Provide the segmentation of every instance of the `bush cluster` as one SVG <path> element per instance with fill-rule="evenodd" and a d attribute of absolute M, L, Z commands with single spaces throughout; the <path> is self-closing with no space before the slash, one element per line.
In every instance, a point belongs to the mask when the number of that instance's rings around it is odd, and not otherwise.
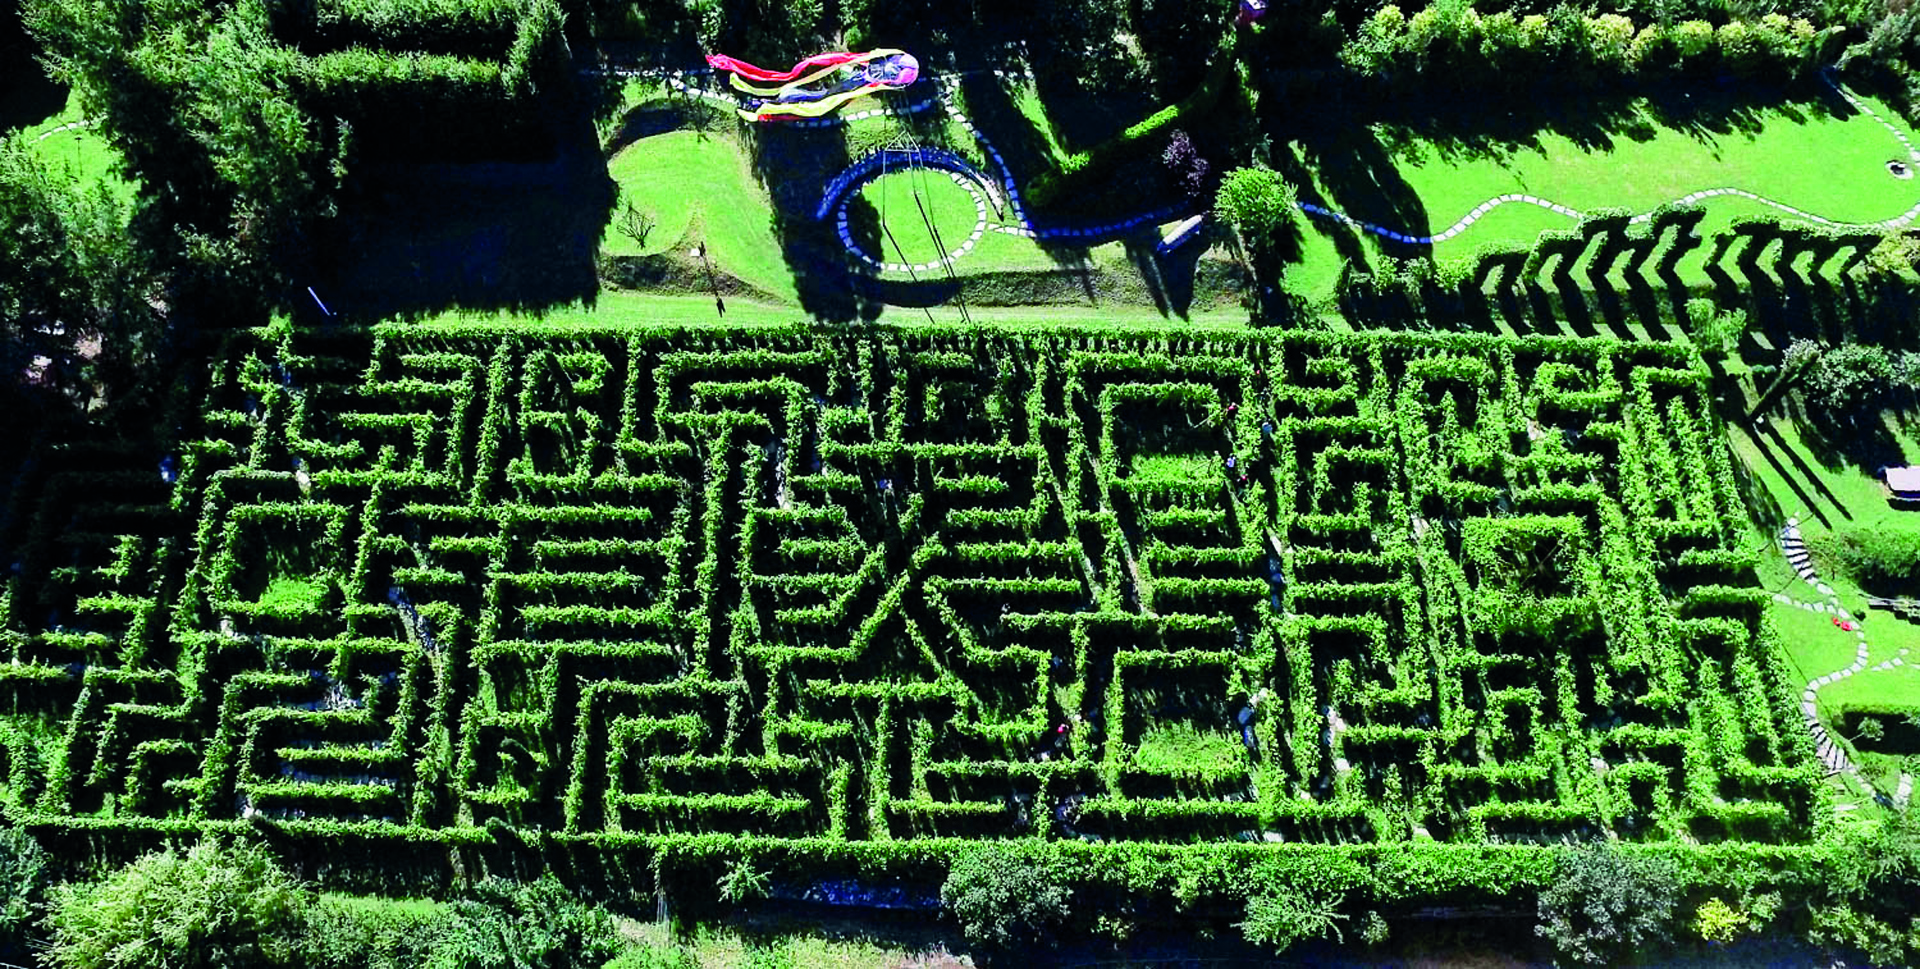
<path fill-rule="evenodd" d="M 1637 26 L 1621 14 L 1588 15 L 1571 6 L 1559 5 L 1544 14 L 1482 13 L 1462 2 L 1440 2 L 1409 15 L 1391 3 L 1373 12 L 1340 54 L 1344 65 L 1398 90 L 1477 90 L 1518 76 L 1534 86 L 1553 89 L 1598 87 L 1627 79 L 1652 80 L 1676 74 L 1713 75 L 1725 72 L 1740 78 L 1769 77 L 1780 81 L 1802 76 L 1816 68 L 1821 36 L 1809 22 L 1771 13 L 1756 20 L 1732 20 L 1718 26 L 1698 20 Z"/>
<path fill-rule="evenodd" d="M 550 876 L 524 884 L 488 878 L 452 904 L 316 894 L 258 845 L 201 841 L 183 854 L 170 849 L 147 855 L 98 881 L 64 884 L 57 889 L 48 910 L 48 964 L 63 969 L 196 969 L 203 967 L 313 967 L 317 969 L 598 969 L 622 950 L 609 913 L 582 902 Z"/>

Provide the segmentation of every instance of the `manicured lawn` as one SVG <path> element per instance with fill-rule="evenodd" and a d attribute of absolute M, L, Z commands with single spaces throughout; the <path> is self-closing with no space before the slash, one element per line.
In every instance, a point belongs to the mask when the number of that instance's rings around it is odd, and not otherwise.
<path fill-rule="evenodd" d="M 131 202 L 138 186 L 118 173 L 122 160 L 120 155 L 92 126 L 57 130 L 84 119 L 76 101 L 70 99 L 61 112 L 39 124 L 23 129 L 23 134 L 42 156 L 56 168 L 69 174 L 83 189 L 101 183 L 123 201 Z"/>
<path fill-rule="evenodd" d="M 1764 418 L 1753 431 L 1735 426 L 1731 435 L 1735 456 L 1744 464 L 1767 501 L 1778 509 L 1775 525 L 1791 517 L 1798 517 L 1803 538 L 1811 538 L 1834 528 L 1855 528 L 1920 530 L 1920 512 L 1897 509 L 1888 502 L 1883 485 L 1869 470 L 1849 465 L 1826 465 L 1802 437 L 1795 420 L 1777 412 Z M 1920 461 L 1920 440 L 1890 414 L 1884 415 L 1890 437 L 1898 443 L 1908 462 Z"/>
<path fill-rule="evenodd" d="M 1813 602 L 1825 598 L 1793 574 L 1774 537 L 1780 524 L 1790 517 L 1798 518 L 1803 539 L 1814 539 L 1833 528 L 1920 529 L 1920 514 L 1890 507 L 1880 483 L 1868 472 L 1850 465 L 1823 465 L 1792 419 L 1779 414 L 1763 419 L 1753 431 L 1736 425 L 1729 430 L 1733 453 L 1751 481 L 1751 497 L 1762 508 L 1753 541 L 1766 543 L 1758 572 L 1764 588 Z M 1823 688 L 1817 696 L 1823 718 L 1843 704 L 1920 700 L 1920 672 L 1912 665 L 1886 670 L 1870 669 L 1909 647 L 1908 664 L 1920 663 L 1920 627 L 1886 612 L 1866 609 L 1866 596 L 1844 577 L 1823 571 L 1819 577 L 1837 592 L 1844 607 L 1865 618 L 1870 650 L 1867 670 Z M 1783 649 L 1801 682 L 1853 664 L 1855 637 L 1832 626 L 1829 615 L 1776 604 L 1773 608 Z M 1920 458 L 1920 443 L 1893 421 L 1888 428 L 1910 459 Z"/>
<path fill-rule="evenodd" d="M 1855 661 L 1856 640 L 1852 633 L 1845 632 L 1833 625 L 1829 614 L 1776 603 L 1770 607 L 1780 638 L 1795 672 L 1793 685 L 1796 695 L 1807 681 L 1847 667 Z M 1819 696 L 1823 706 L 1842 684 L 1835 684 L 1822 690 Z M 1787 593 L 1799 597 L 1797 589 Z"/>
<path fill-rule="evenodd" d="M 773 203 L 752 172 L 738 134 L 678 130 L 643 138 L 617 152 L 607 166 L 621 196 L 601 244 L 609 256 L 685 252 L 704 240 L 714 266 L 781 300 L 799 302 L 790 257 L 775 231 Z M 922 264 L 938 259 L 936 246 L 915 199 L 925 208 L 950 252 L 966 242 L 979 219 L 972 197 L 942 172 L 918 169 L 883 175 L 860 189 L 862 200 L 893 232 L 870 245 L 870 255 L 888 262 Z M 1093 268 L 1130 282 L 1142 273 L 1125 243 L 1043 245 L 1029 238 L 989 230 L 952 267 L 959 277 L 996 273 L 1042 273 Z M 1162 318 L 1149 300 L 1123 304 L 1108 298 L 1087 298 L 1088 309 L 1098 314 Z M 656 219 L 643 248 L 620 229 L 622 214 L 628 202 Z M 1235 316 L 1244 321 L 1244 311 L 1233 306 L 1211 307 L 1212 296 L 1197 296 L 1189 312 L 1194 317 Z M 1013 225 L 1012 212 L 995 213 L 989 204 L 989 225 Z M 919 308 L 894 308 L 891 316 L 925 319 Z M 887 280 L 909 281 L 909 272 L 883 272 Z M 836 249 L 815 254 L 822 259 L 841 259 Z M 698 301 L 697 317 L 711 309 L 710 301 Z M 1218 249 L 1203 258 L 1221 260 L 1229 257 Z M 1010 315 L 1032 317 L 1034 310 L 1013 310 Z M 810 210 L 789 217 L 811 220 Z M 1078 295 L 1060 302 L 1079 303 Z M 793 312 L 781 310 L 782 322 Z M 910 275 L 927 278 L 925 270 Z"/>
<path fill-rule="evenodd" d="M 923 169 L 884 175 L 861 188 L 862 197 L 878 212 L 886 231 L 880 241 L 884 251 L 868 254 L 891 262 L 927 263 L 941 256 L 928 222 L 929 218 L 949 253 L 967 241 L 979 218 L 973 196 L 952 181 L 945 173 Z M 971 253 L 960 260 L 971 260 Z"/>
<path fill-rule="evenodd" d="M 1419 147 L 1395 159 L 1399 173 L 1420 198 L 1437 231 L 1445 228 L 1489 197 L 1511 193 L 1532 194 L 1581 210 L 1619 206 L 1641 213 L 1695 191 L 1720 187 L 1741 188 L 1837 221 L 1872 222 L 1900 215 L 1920 197 L 1920 185 L 1894 178 L 1884 166 L 1887 160 L 1906 156 L 1900 144 L 1874 119 L 1858 112 L 1842 119 L 1802 104 L 1755 112 L 1758 129 L 1726 132 L 1684 131 L 1660 125 L 1643 103 L 1640 115 L 1621 127 L 1641 126 L 1646 138 L 1615 135 L 1607 148 L 1584 146 L 1555 131 L 1539 132 L 1535 146 L 1521 149 L 1502 159 L 1443 157 Z M 1523 225 L 1478 224 L 1436 248 L 1439 257 L 1462 254 L 1516 229 L 1526 238 Z M 1883 118 L 1898 118 L 1886 105 L 1870 101 Z M 1541 215 L 1568 221 L 1536 206 L 1526 206 Z M 1725 200 L 1709 199 L 1703 205 L 1716 209 Z"/>
<path fill-rule="evenodd" d="M 609 174 L 621 188 L 614 223 L 602 241 L 608 255 L 655 253 L 705 242 L 714 266 L 770 293 L 797 301 L 797 291 L 773 229 L 771 209 L 764 190 L 757 184 L 736 141 L 730 135 L 675 131 L 645 138 L 625 148 L 608 163 Z M 644 248 L 618 229 L 619 215 L 628 201 L 657 220 Z"/>
<path fill-rule="evenodd" d="M 1396 214 L 1367 196 L 1356 204 L 1352 192 L 1331 191 L 1331 180 L 1314 171 L 1313 186 L 1333 207 L 1404 232 L 1438 235 L 1487 199 L 1506 194 L 1524 194 L 1548 199 L 1579 211 L 1620 206 L 1642 214 L 1697 190 L 1740 188 L 1837 221 L 1870 223 L 1902 214 L 1920 198 L 1920 182 L 1897 180 L 1884 168 L 1887 160 L 1905 157 L 1905 149 L 1873 118 L 1857 112 L 1839 118 L 1820 105 L 1794 104 L 1755 110 L 1734 130 L 1680 129 L 1661 125 L 1644 102 L 1607 137 L 1583 144 L 1555 131 L 1538 131 L 1526 145 L 1499 152 L 1443 152 L 1420 137 L 1386 140 L 1391 173 L 1368 175 L 1385 193 L 1402 197 Z M 1572 228 L 1576 220 L 1532 204 L 1500 205 L 1454 237 L 1431 247 L 1437 259 L 1470 259 L 1483 244 L 1530 244 L 1543 230 Z M 1334 251 L 1308 242 L 1295 275 L 1296 284 L 1308 292 L 1329 292 L 1340 265 L 1321 265 Z M 1702 201 L 1709 215 L 1698 231 L 1705 237 L 1739 216 L 1779 212 L 1747 199 L 1721 197 Z M 1682 279 L 1700 279 L 1704 253 L 1697 250 L 1679 264 Z M 1310 235 L 1343 231 L 1327 220 L 1307 217 Z M 1865 100 L 1912 137 L 1912 132 L 1881 101 Z M 1371 260 L 1388 253 L 1369 235 L 1366 242 Z"/>

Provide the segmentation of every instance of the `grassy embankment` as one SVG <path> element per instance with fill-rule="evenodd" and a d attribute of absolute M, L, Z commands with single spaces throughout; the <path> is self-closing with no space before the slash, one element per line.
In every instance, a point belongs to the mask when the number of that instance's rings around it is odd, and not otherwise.
<path fill-rule="evenodd" d="M 1640 214 L 1699 190 L 1740 188 L 1833 220 L 1866 223 L 1900 216 L 1920 198 L 1920 181 L 1896 179 L 1884 163 L 1907 153 L 1877 120 L 1859 112 L 1829 110 L 1829 103 L 1793 103 L 1749 110 L 1739 125 L 1720 132 L 1696 125 L 1684 130 L 1664 122 L 1644 100 L 1605 137 L 1579 139 L 1554 131 L 1538 131 L 1524 144 L 1479 151 L 1447 150 L 1422 137 L 1375 139 L 1387 145 L 1393 173 L 1372 175 L 1374 184 L 1402 183 L 1406 195 L 1395 203 L 1409 225 L 1388 226 L 1419 235 L 1440 234 L 1485 200 L 1507 194 L 1528 194 L 1582 211 L 1621 206 Z M 1528 244 L 1544 230 L 1572 228 L 1576 220 L 1531 204 L 1507 204 L 1493 210 L 1454 237 L 1430 247 L 1436 260 L 1470 260 L 1483 244 Z M 1319 296 L 1330 293 L 1342 267 L 1334 237 L 1351 231 L 1322 218 L 1308 220 L 1299 260 L 1290 273 L 1298 290 Z M 1704 237 L 1726 227 L 1734 218 L 1780 212 L 1742 197 L 1705 199 L 1707 216 L 1698 231 Z M 1703 245 L 1682 259 L 1676 269 L 1685 283 L 1705 282 Z M 1364 242 L 1370 261 L 1411 251 L 1367 235 Z M 1913 139 L 1914 133 L 1882 102 L 1864 99 Z M 1324 194 L 1331 179 L 1316 174 L 1312 190 L 1339 207 L 1340 197 Z"/>
<path fill-rule="evenodd" d="M 1734 426 L 1730 432 L 1734 454 L 1750 477 L 1749 497 L 1758 512 L 1754 542 L 1763 549 L 1759 573 L 1766 589 L 1804 602 L 1825 598 L 1793 572 L 1774 536 L 1787 518 L 1798 518 L 1803 539 L 1813 541 L 1835 529 L 1920 530 L 1920 513 L 1892 507 L 1881 483 L 1869 472 L 1810 446 L 1805 426 L 1787 414 L 1774 413 L 1748 427 Z M 1863 618 L 1869 647 L 1866 670 L 1823 687 L 1817 694 L 1818 714 L 1834 736 L 1852 740 L 1838 725 L 1843 710 L 1868 705 L 1920 705 L 1920 624 L 1886 610 L 1868 608 L 1866 595 L 1846 577 L 1827 569 L 1819 575 L 1837 594 L 1843 607 Z M 1830 615 L 1779 603 L 1770 606 L 1787 658 L 1797 680 L 1803 683 L 1855 664 L 1857 637 L 1834 626 Z M 1856 748 L 1850 753 L 1875 786 L 1891 790 L 1901 768 L 1900 756 Z M 1908 418 L 1891 411 L 1881 415 L 1889 434 L 1910 462 L 1920 462 L 1920 440 Z M 1879 664 L 1904 655 L 1905 666 L 1874 670 Z"/>

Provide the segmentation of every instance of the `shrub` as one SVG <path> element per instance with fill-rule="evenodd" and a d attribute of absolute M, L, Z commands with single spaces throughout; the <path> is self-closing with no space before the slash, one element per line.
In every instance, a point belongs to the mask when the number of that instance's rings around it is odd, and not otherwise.
<path fill-rule="evenodd" d="M 1198 202 L 1204 195 L 1210 173 L 1209 162 L 1200 155 L 1186 131 L 1174 130 L 1162 157 L 1163 163 L 1190 202 Z"/>
<path fill-rule="evenodd" d="M 228 847 L 202 841 L 183 856 L 170 849 L 144 856 L 100 882 L 64 885 L 54 891 L 49 924 L 54 936 L 45 958 L 50 964 L 67 969 L 182 969 L 205 966 L 244 967 L 300 965 L 296 956 L 302 911 L 310 901 L 304 889 L 262 847 L 244 844 Z"/>
<path fill-rule="evenodd" d="M 1648 946 L 1668 939 L 1680 890 L 1678 872 L 1671 861 L 1661 858 L 1627 855 L 1610 848 L 1578 850 L 1561 856 L 1554 881 L 1539 897 L 1537 934 L 1549 940 L 1567 961 L 1587 965 L 1619 964 Z"/>
<path fill-rule="evenodd" d="M 699 959 L 691 952 L 678 946 L 643 945 L 623 950 L 618 957 L 605 965 L 604 969 L 700 969 Z"/>
<path fill-rule="evenodd" d="M 598 969 L 620 951 L 617 933 L 610 914 L 579 899 L 549 874 L 532 883 L 516 883 L 492 877 L 476 886 L 474 897 L 454 904 L 454 918 L 445 939 L 434 948 L 425 966 L 435 969 Z"/>
<path fill-rule="evenodd" d="M 1729 943 L 1743 935 L 1763 929 L 1777 911 L 1782 897 L 1777 893 L 1767 893 L 1756 895 L 1749 893 L 1736 904 L 1728 902 L 1718 896 L 1710 897 L 1697 908 L 1692 928 L 1705 941 L 1722 944 Z"/>
<path fill-rule="evenodd" d="M 420 965 L 448 933 L 452 920 L 451 907 L 435 902 L 328 895 L 323 895 L 305 912 L 302 952 L 304 964 L 312 969 L 411 969 Z"/>
<path fill-rule="evenodd" d="M 1897 591 L 1920 577 L 1920 531 L 1869 527 L 1852 527 L 1808 538 L 1809 548 L 1822 562 L 1864 587 L 1882 590 Z"/>
<path fill-rule="evenodd" d="M 1296 190 L 1277 173 L 1266 168 L 1239 168 L 1227 173 L 1219 188 L 1215 204 L 1216 211 L 1253 249 L 1264 251 L 1273 245 L 1283 230 L 1290 226 L 1297 215 Z"/>
<path fill-rule="evenodd" d="M 38 920 L 43 904 L 47 881 L 48 855 L 28 832 L 15 828 L 0 829 L 0 946 L 16 947 L 21 940 L 22 933 Z"/>
<path fill-rule="evenodd" d="M 1882 401 L 1894 377 L 1892 359 L 1883 347 L 1864 344 L 1845 344 L 1825 352 L 1807 373 L 1804 390 L 1809 404 L 1834 415 L 1851 415 L 1874 407 Z"/>
<path fill-rule="evenodd" d="M 954 858 L 941 891 L 942 902 L 954 915 L 969 939 L 989 947 L 1007 949 L 1051 939 L 1051 930 L 1066 921 L 1071 893 L 1063 863 L 1049 852 L 994 847 L 969 850 Z"/>
<path fill-rule="evenodd" d="M 1248 899 L 1244 920 L 1236 925 L 1251 944 L 1271 947 L 1278 955 L 1300 940 L 1332 936 L 1339 941 L 1345 941 L 1338 924 L 1348 918 L 1340 910 L 1340 899 L 1331 893 L 1304 890 L 1285 885 L 1272 885 Z M 1369 937 L 1371 942 L 1372 928 L 1369 924 Z"/>
<path fill-rule="evenodd" d="M 1689 332 L 1702 353 L 1709 356 L 1723 356 L 1734 351 L 1747 328 L 1748 318 L 1743 310 L 1720 311 L 1709 298 L 1692 298 L 1685 305 Z"/>

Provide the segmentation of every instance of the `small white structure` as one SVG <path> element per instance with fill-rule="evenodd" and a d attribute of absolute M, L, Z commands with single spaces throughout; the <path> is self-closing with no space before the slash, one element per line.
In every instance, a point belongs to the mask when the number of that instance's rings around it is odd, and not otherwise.
<path fill-rule="evenodd" d="M 1920 500 L 1920 467 L 1912 466 L 1888 467 L 1883 469 L 1883 477 L 1894 498 L 1904 500 Z"/>

